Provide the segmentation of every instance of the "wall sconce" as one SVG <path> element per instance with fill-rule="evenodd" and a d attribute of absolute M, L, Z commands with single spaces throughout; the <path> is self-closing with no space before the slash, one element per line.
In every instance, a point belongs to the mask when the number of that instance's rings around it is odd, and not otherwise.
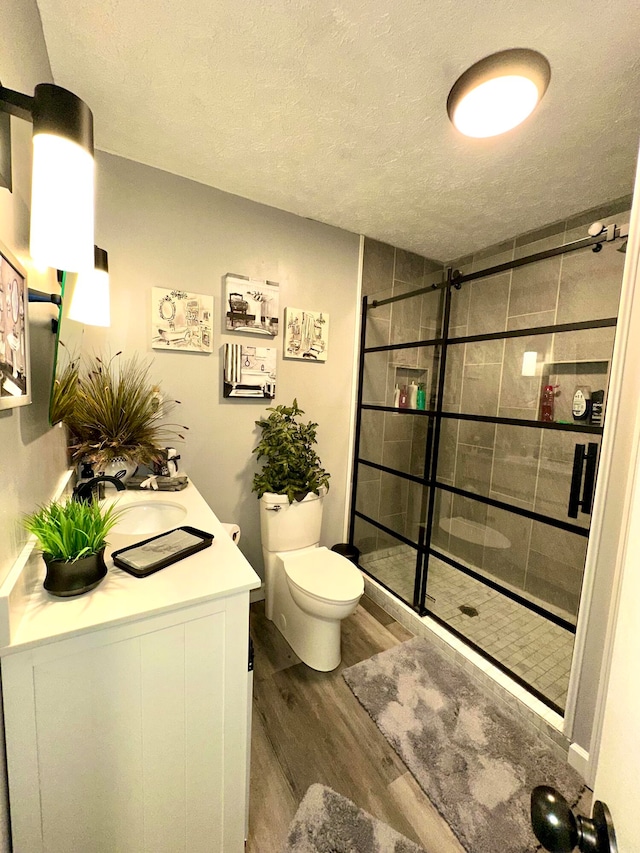
<path fill-rule="evenodd" d="M 484 138 L 498 135 L 512 129 L 525 120 L 534 110 L 546 91 L 551 75 L 549 62 L 541 53 L 528 49 L 510 49 L 487 56 L 473 65 L 459 77 L 450 91 L 447 102 L 447 111 L 454 126 L 464 135 L 476 138 Z"/>
<path fill-rule="evenodd" d="M 1 114 L 6 113 L 33 123 L 33 150 L 30 251 L 34 264 L 74 272 L 92 268 L 94 236 L 94 174 L 93 119 L 91 111 L 83 101 L 67 90 L 52 84 L 44 83 L 36 86 L 32 97 L 0 86 L 0 144 L 4 150 L 1 159 L 5 186 L 11 189 L 10 171 L 7 180 L 7 149 L 10 153 L 10 125 Z"/>
<path fill-rule="evenodd" d="M 94 268 L 89 272 L 78 273 L 68 313 L 69 318 L 87 325 L 110 327 L 110 300 L 108 262 L 108 254 L 104 249 L 94 246 Z"/>

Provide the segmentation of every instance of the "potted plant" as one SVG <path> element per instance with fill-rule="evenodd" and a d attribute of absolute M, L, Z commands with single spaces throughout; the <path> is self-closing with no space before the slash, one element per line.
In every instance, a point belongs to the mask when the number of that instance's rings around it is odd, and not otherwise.
<path fill-rule="evenodd" d="M 292 406 L 280 405 L 274 408 L 268 408 L 269 416 L 256 422 L 261 431 L 259 442 L 253 451 L 257 456 L 258 461 L 263 460 L 263 469 L 254 475 L 252 490 L 261 498 L 266 493 L 286 495 L 290 503 L 302 501 L 309 493 L 318 494 L 329 489 L 330 474 L 323 468 L 315 449 L 317 424 L 299 422 L 299 416 L 304 414 L 294 398 Z"/>
<path fill-rule="evenodd" d="M 70 450 L 74 461 L 92 462 L 95 471 L 119 475 L 121 469 L 126 470 L 126 477 L 131 475 L 139 464 L 151 464 L 159 460 L 166 442 L 184 437 L 171 425 L 163 422 L 164 417 L 177 401 L 158 404 L 159 389 L 149 378 L 150 363 L 143 363 L 136 357 L 120 360 L 121 351 L 107 361 L 96 356 L 83 362 L 79 368 L 71 366 L 68 371 L 76 370 L 76 380 L 66 393 L 72 396 L 72 403 L 64 411 L 62 419 L 70 430 Z"/>
<path fill-rule="evenodd" d="M 105 576 L 107 571 L 104 559 L 107 535 L 119 518 L 120 513 L 113 504 L 103 511 L 97 501 L 83 502 L 70 500 L 66 503 L 53 502 L 25 518 L 23 523 L 26 529 L 37 538 L 47 570 L 43 587 L 53 595 L 63 597 L 79 595 L 96 587 Z"/>

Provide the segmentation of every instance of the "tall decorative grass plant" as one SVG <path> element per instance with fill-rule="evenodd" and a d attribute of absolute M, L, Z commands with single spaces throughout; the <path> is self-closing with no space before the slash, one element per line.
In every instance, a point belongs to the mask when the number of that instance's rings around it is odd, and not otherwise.
<path fill-rule="evenodd" d="M 78 373 L 72 405 L 63 418 L 70 430 L 70 447 L 74 460 L 91 460 L 97 470 L 103 470 L 112 460 L 120 458 L 137 464 L 151 463 L 159 459 L 162 449 L 168 444 L 184 438 L 180 431 L 188 428 L 165 423 L 164 418 L 178 401 L 163 402 L 163 406 L 158 407 L 157 386 L 149 377 L 151 364 L 143 362 L 135 355 L 129 359 L 121 358 L 122 353 L 118 353 L 108 360 L 95 356 L 82 362 Z"/>

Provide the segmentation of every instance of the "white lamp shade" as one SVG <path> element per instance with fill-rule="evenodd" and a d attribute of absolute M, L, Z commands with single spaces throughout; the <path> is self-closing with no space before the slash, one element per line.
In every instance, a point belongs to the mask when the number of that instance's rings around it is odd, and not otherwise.
<path fill-rule="evenodd" d="M 109 274 L 102 270 L 94 269 L 87 273 L 80 273 L 77 277 L 68 314 L 69 318 L 86 325 L 103 326 L 110 326 Z"/>
<path fill-rule="evenodd" d="M 33 135 L 33 160 L 30 251 L 35 264 L 72 272 L 92 271 L 94 266 L 94 160 L 92 154 L 80 145 L 66 138 L 48 133 L 38 133 Z"/>

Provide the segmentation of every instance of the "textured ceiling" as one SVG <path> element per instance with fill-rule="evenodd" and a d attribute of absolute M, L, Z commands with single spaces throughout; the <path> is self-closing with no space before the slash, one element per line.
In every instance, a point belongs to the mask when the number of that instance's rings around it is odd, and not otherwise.
<path fill-rule="evenodd" d="M 489 0 L 472 0 L 250 0 L 37 0 L 55 82 L 78 93 L 94 111 L 97 147 L 257 201 L 395 244 L 444 261 L 631 192 L 640 132 L 640 4 L 626 0 Z M 450 87 L 464 69 L 487 54 L 510 47 L 531 47 L 546 55 L 553 71 L 549 88 L 539 110 L 520 128 L 493 140 L 469 140 L 455 133 L 444 107 Z"/>

